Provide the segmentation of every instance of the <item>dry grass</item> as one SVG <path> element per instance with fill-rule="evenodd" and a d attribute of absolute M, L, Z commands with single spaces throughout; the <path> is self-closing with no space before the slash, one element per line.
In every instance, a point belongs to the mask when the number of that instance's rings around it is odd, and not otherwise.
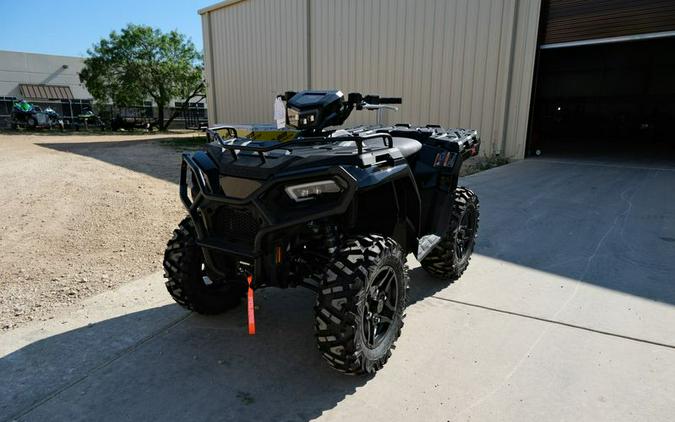
<path fill-rule="evenodd" d="M 509 159 L 496 155 L 490 156 L 481 156 L 473 157 L 465 161 L 460 172 L 460 176 L 466 176 L 480 172 L 486 170 L 504 165 L 509 163 L 511 161 Z"/>

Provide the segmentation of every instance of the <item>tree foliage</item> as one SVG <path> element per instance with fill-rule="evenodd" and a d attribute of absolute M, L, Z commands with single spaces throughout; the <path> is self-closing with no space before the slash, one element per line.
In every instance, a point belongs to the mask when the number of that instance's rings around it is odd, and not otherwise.
<path fill-rule="evenodd" d="M 168 106 L 173 98 L 184 100 L 184 110 L 191 98 L 202 95 L 203 87 L 201 55 L 196 49 L 192 41 L 176 31 L 166 33 L 148 26 L 130 24 L 119 32 L 113 31 L 108 38 L 102 39 L 89 50 L 80 78 L 94 98 L 100 102 L 112 102 L 119 106 L 128 106 L 137 105 L 150 98 L 157 104 L 159 112 L 158 126 L 164 130 L 176 116 L 178 109 L 165 123 L 164 116 L 164 107 Z"/>

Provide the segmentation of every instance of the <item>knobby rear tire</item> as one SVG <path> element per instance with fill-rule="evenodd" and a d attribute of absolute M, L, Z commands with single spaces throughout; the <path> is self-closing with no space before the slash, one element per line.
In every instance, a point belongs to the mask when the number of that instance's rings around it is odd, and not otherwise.
<path fill-rule="evenodd" d="M 449 227 L 439 244 L 422 260 L 421 265 L 433 277 L 445 280 L 455 280 L 461 277 L 468 266 L 474 249 L 479 223 L 479 200 L 475 193 L 466 187 L 457 187 L 453 195 L 453 207 Z M 458 239 L 462 232 L 462 223 L 466 217 L 470 219 L 475 217 L 475 223 L 470 241 L 464 249 L 458 246 Z"/>

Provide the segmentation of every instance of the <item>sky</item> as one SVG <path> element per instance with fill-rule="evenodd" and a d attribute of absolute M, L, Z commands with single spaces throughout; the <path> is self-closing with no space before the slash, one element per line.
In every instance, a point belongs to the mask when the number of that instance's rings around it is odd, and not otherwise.
<path fill-rule="evenodd" d="M 219 2 L 219 0 L 63 0 L 56 1 L 32 0 L 25 2 L 14 0 L 0 0 L 0 14 L 2 22 L 0 33 L 0 50 L 75 56 L 84 56 L 92 44 L 107 36 L 113 30 L 119 30 L 129 23 L 149 25 L 164 31 L 169 31 L 175 29 L 189 37 L 201 52 L 203 46 L 200 17 L 196 10 Z"/>

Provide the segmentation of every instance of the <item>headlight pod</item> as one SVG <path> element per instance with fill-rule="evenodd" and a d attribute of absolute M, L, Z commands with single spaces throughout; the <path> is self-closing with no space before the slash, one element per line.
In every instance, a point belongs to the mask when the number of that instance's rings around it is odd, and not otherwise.
<path fill-rule="evenodd" d="M 342 188 L 335 180 L 320 180 L 322 181 L 317 181 L 294 185 L 286 186 L 284 189 L 288 196 L 296 202 L 302 202 L 314 199 L 323 194 L 333 194 L 342 192 Z"/>
<path fill-rule="evenodd" d="M 318 110 L 301 111 L 288 107 L 287 110 L 287 121 L 288 125 L 294 128 L 299 129 L 305 129 L 314 126 L 317 121 L 318 115 Z"/>
<path fill-rule="evenodd" d="M 299 126 L 300 116 L 300 112 L 297 110 L 288 107 L 287 112 L 287 120 L 289 125 L 296 128 Z"/>

